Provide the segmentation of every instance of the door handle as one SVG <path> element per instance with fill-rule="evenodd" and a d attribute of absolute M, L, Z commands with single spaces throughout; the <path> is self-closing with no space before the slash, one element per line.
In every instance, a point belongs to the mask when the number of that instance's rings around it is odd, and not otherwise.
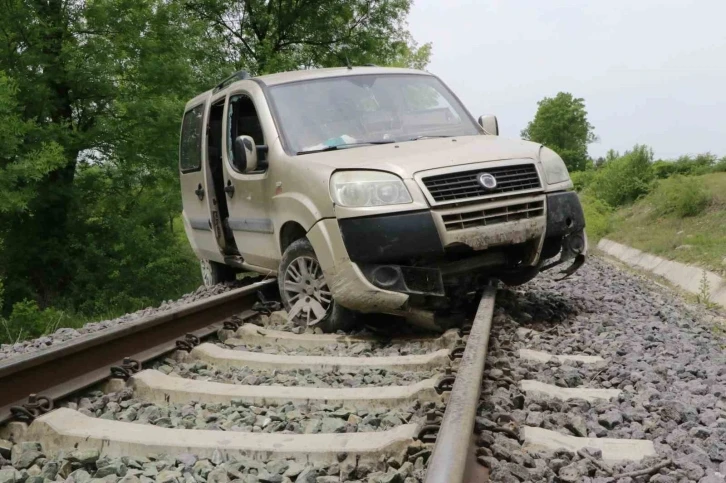
<path fill-rule="evenodd" d="M 232 198 L 233 197 L 235 192 L 235 188 L 232 184 L 230 180 L 228 180 L 227 185 L 224 189 L 225 192 L 229 198 Z"/>
<path fill-rule="evenodd" d="M 201 184 L 201 182 L 198 186 L 198 187 L 194 192 L 197 196 L 200 201 L 203 200 L 205 192 Z"/>

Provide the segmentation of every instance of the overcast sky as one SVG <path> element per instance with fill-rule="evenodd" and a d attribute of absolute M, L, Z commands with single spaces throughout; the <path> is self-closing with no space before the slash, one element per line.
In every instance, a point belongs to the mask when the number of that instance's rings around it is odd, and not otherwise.
<path fill-rule="evenodd" d="M 409 19 L 409 27 L 417 42 L 433 42 L 433 54 L 428 70 L 442 78 L 458 95 L 476 118 L 481 114 L 496 114 L 502 136 L 516 137 L 534 116 L 537 101 L 563 90 L 584 98 L 591 122 L 600 140 L 588 148 L 593 157 L 601 156 L 611 148 L 622 152 L 637 143 L 651 145 L 656 156 L 665 158 L 709 151 L 720 156 L 726 153 L 726 0 L 415 0 Z"/>

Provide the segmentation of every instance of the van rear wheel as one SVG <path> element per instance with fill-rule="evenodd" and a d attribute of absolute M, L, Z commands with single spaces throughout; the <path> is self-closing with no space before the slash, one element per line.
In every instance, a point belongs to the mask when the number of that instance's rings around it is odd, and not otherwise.
<path fill-rule="evenodd" d="M 300 326 L 320 327 L 324 332 L 333 332 L 350 328 L 354 322 L 354 313 L 338 304 L 334 299 L 325 279 L 321 266 L 310 242 L 305 238 L 301 238 L 290 244 L 283 254 L 278 273 L 278 280 L 279 290 L 283 304 L 288 313 L 289 319 Z"/>
<path fill-rule="evenodd" d="M 236 280 L 236 273 L 235 269 L 224 264 L 204 259 L 200 260 L 200 265 L 204 286 L 208 288 L 221 283 L 232 281 Z"/>

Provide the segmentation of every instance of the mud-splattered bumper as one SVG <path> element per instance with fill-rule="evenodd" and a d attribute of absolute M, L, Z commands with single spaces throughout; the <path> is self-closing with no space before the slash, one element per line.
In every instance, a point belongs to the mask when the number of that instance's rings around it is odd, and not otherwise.
<path fill-rule="evenodd" d="M 451 247 L 467 246 L 477 253 L 477 264 L 466 262 L 464 270 L 501 267 L 506 260 L 500 247 L 529 243 L 535 254 L 529 262 L 534 268 L 539 262 L 539 254 L 545 241 L 549 237 L 563 247 L 561 261 L 584 257 L 587 242 L 584 238 L 584 218 L 578 198 L 575 193 L 554 193 L 448 208 L 353 218 L 320 220 L 307 234 L 317 254 L 334 298 L 345 307 L 363 312 L 382 312 L 400 314 L 410 309 L 408 302 L 410 294 L 444 295 L 442 274 L 454 269 L 448 264 L 429 268 L 414 267 L 410 261 L 423 257 L 445 261 L 446 250 Z M 584 246 L 578 249 L 577 240 L 583 240 Z M 484 258 L 491 247 L 491 260 Z"/>
<path fill-rule="evenodd" d="M 337 219 L 323 219 L 314 225 L 307 235 L 314 249 L 323 270 L 328 285 L 335 300 L 343 306 L 356 311 L 367 313 L 379 312 L 397 314 L 407 310 L 408 294 L 382 289 L 371 284 L 362 273 L 358 265 L 352 261 L 344 243 Z"/>
<path fill-rule="evenodd" d="M 561 192 L 548 195 L 547 202 L 547 226 L 545 237 L 548 242 L 555 242 L 559 247 L 559 258 L 541 266 L 541 272 L 571 261 L 570 265 L 562 271 L 564 275 L 562 279 L 567 278 L 578 270 L 585 262 L 588 250 L 587 237 L 585 231 L 586 223 L 583 210 L 577 194 L 573 192 Z"/>

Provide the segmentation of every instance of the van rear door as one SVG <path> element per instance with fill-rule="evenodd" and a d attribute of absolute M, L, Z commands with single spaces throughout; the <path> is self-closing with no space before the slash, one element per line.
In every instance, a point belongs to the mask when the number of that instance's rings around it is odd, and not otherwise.
<path fill-rule="evenodd" d="M 208 113 L 208 101 L 191 107 L 185 112 L 182 123 L 179 156 L 180 179 L 183 205 L 183 216 L 185 229 L 192 248 L 199 258 L 220 262 L 225 262 L 217 239 L 223 239 L 217 210 L 214 205 L 214 195 L 209 168 L 206 158 L 206 129 Z"/>

